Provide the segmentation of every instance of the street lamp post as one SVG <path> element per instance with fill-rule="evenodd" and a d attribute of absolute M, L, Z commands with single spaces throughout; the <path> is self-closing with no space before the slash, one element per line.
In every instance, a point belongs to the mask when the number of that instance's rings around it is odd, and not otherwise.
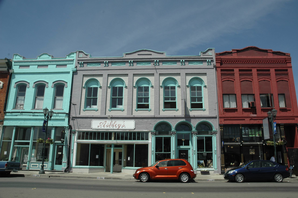
<path fill-rule="evenodd" d="M 274 152 L 274 157 L 277 161 L 276 150 L 276 142 L 275 138 L 274 125 L 274 120 L 276 117 L 277 111 L 276 109 L 272 109 L 272 111 L 270 111 L 267 113 L 268 115 L 269 120 L 271 124 L 273 136 Z"/>
<path fill-rule="evenodd" d="M 45 154 L 45 150 L 47 134 L 48 126 L 48 122 L 52 117 L 53 115 L 53 111 L 51 110 L 49 111 L 46 107 L 44 110 L 43 108 L 44 117 L 43 128 L 43 132 L 45 132 L 45 137 L 43 142 L 42 159 L 42 163 L 41 168 L 39 172 L 39 174 L 45 174 L 44 167 Z"/>

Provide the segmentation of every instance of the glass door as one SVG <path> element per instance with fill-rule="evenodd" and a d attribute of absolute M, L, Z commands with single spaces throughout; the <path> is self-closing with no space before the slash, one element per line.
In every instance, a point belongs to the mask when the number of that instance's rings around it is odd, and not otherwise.
<path fill-rule="evenodd" d="M 181 159 L 184 159 L 190 162 L 190 160 L 189 151 L 184 149 L 183 150 L 179 150 L 179 156 L 177 156 Z"/>
<path fill-rule="evenodd" d="M 63 145 L 59 145 L 59 144 L 55 146 L 55 159 L 54 166 L 54 170 L 60 170 L 58 171 L 62 170 L 63 156 L 64 156 L 63 153 L 64 147 Z"/>
<path fill-rule="evenodd" d="M 28 154 L 29 148 L 27 147 L 21 147 L 17 146 L 19 147 L 14 147 L 13 158 L 12 156 L 12 161 L 20 162 L 20 163 L 22 170 L 26 170 L 27 166 L 28 158 Z"/>

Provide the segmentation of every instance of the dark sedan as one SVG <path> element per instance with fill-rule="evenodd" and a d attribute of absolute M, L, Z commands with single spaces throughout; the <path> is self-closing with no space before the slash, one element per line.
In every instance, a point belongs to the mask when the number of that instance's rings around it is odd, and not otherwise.
<path fill-rule="evenodd" d="M 282 182 L 284 178 L 286 178 L 290 176 L 289 170 L 287 166 L 282 165 L 268 160 L 253 160 L 255 161 L 251 161 L 248 163 L 240 166 L 240 167 L 229 170 L 225 173 L 224 178 L 230 181 L 235 181 L 239 182 L 248 181 L 265 181 L 272 180 L 278 182 Z"/>

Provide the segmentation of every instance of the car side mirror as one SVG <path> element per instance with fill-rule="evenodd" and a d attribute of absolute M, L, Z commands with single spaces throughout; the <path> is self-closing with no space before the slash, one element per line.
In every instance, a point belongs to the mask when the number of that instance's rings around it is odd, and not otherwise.
<path fill-rule="evenodd" d="M 154 166 L 157 168 L 159 168 L 159 165 Z"/>

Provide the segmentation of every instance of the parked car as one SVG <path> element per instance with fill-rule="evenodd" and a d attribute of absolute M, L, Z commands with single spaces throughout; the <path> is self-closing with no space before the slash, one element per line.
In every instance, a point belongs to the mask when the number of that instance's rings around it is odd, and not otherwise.
<path fill-rule="evenodd" d="M 20 166 L 20 162 L 8 161 L 0 161 L 0 176 L 1 174 L 5 175 L 9 175 L 11 171 L 16 172 L 19 170 L 21 170 Z"/>
<path fill-rule="evenodd" d="M 196 177 L 196 172 L 192 167 L 188 161 L 184 159 L 168 159 L 164 160 L 161 160 L 148 167 L 141 168 L 136 170 L 136 171 L 133 175 L 134 178 L 141 181 L 142 182 L 146 182 L 152 179 L 152 180 L 159 179 L 178 179 L 182 182 L 185 183 Z"/>
<path fill-rule="evenodd" d="M 286 178 L 290 176 L 289 170 L 288 167 L 268 160 L 254 160 L 245 164 L 227 171 L 224 176 L 224 178 L 230 181 L 242 182 L 247 181 L 267 181 L 272 180 L 278 182 L 282 182 L 284 178 Z"/>

